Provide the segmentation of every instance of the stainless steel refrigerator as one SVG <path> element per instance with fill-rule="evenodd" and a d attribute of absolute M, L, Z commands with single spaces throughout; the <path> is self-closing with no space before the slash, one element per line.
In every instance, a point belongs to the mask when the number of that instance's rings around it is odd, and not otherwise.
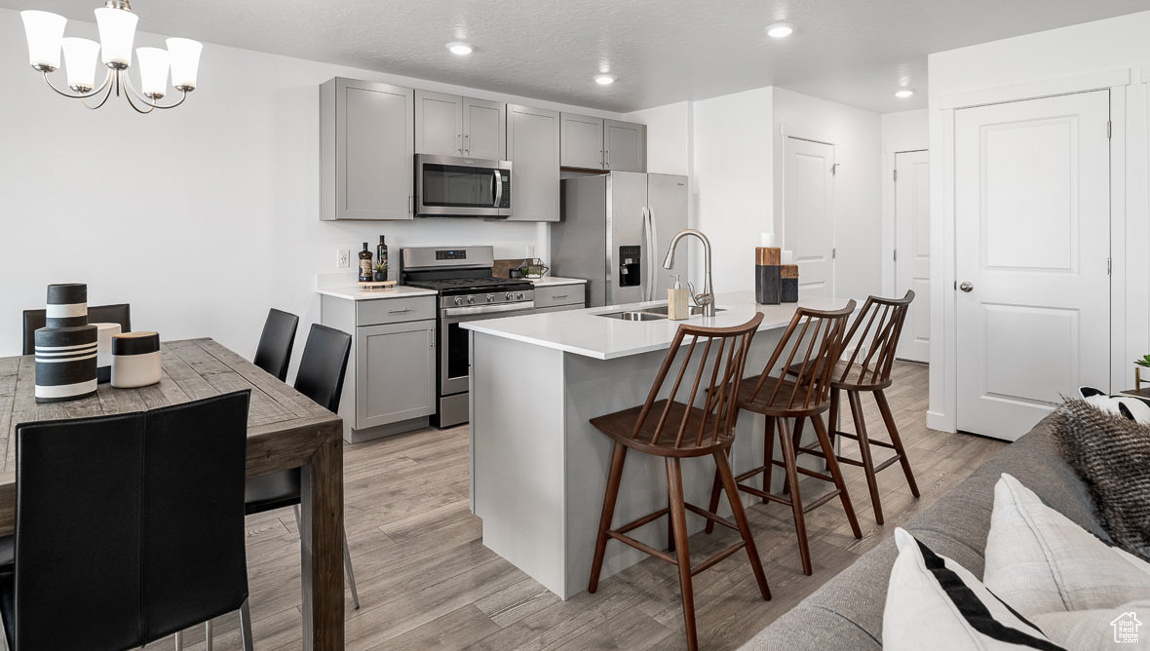
<path fill-rule="evenodd" d="M 588 300 L 591 307 L 667 299 L 666 290 L 674 285 L 674 274 L 680 274 L 685 287 L 688 273 L 688 248 L 683 246 L 675 257 L 675 270 L 663 270 L 662 265 L 671 237 L 688 226 L 688 190 L 686 177 L 677 175 L 613 172 L 602 175 L 563 179 L 562 184 L 562 219 L 551 228 L 552 275 L 588 279 Z"/>

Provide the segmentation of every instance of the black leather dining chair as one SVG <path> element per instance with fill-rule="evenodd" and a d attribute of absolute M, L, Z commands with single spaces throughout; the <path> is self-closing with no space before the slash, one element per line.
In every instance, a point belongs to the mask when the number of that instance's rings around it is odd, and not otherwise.
<path fill-rule="evenodd" d="M 351 335 L 320 324 L 312 324 L 301 359 L 294 386 L 298 391 L 333 413 L 338 412 L 351 346 Z M 298 508 L 302 501 L 300 468 L 296 468 L 248 480 L 245 494 L 246 514 L 251 515 L 292 506 L 298 529 L 300 516 Z M 345 528 L 343 539 L 345 571 L 356 610 L 360 606 Z"/>
<path fill-rule="evenodd" d="M 254 358 L 253 363 L 279 379 L 282 382 L 286 382 L 295 337 L 300 317 L 287 312 L 272 308 L 267 316 Z"/>
<path fill-rule="evenodd" d="M 122 332 L 131 332 L 130 304 L 114 304 L 110 305 L 88 307 L 88 323 L 119 323 Z M 46 326 L 46 310 L 42 309 L 23 310 L 23 355 L 30 355 L 35 353 L 35 331 Z"/>
<path fill-rule="evenodd" d="M 0 609 L 9 649 L 19 651 L 119 650 L 137 647 L 234 610 L 246 613 L 248 593 L 243 501 L 249 396 L 247 390 L 180 405 L 120 415 L 22 424 L 16 427 L 17 492 L 14 570 L 0 574 Z M 241 632 L 246 651 L 252 648 L 250 628 Z"/>

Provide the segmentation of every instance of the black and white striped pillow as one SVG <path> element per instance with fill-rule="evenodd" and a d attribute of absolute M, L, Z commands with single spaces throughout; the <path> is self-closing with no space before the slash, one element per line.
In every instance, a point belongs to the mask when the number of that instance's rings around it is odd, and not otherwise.
<path fill-rule="evenodd" d="M 882 645 L 885 651 L 919 651 L 923 649 L 938 651 L 982 650 L 997 651 L 1034 649 L 1044 651 L 1067 651 L 1051 641 L 1036 626 L 991 592 L 972 574 L 953 560 L 936 554 L 902 528 L 896 528 L 894 534 L 900 553 L 892 569 L 884 614 Z"/>

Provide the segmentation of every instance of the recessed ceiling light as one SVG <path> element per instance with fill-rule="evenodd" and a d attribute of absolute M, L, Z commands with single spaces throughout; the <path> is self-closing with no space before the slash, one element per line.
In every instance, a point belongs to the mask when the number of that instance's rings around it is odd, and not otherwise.
<path fill-rule="evenodd" d="M 452 43 L 448 43 L 446 47 L 448 48 L 451 53 L 460 56 L 465 56 L 471 54 L 473 51 L 473 47 L 466 43 L 454 42 Z"/>
<path fill-rule="evenodd" d="M 616 81 L 616 76 L 611 74 L 601 74 L 594 77 L 594 81 L 598 84 L 604 86 L 610 85 Z"/>
<path fill-rule="evenodd" d="M 902 99 L 910 98 L 914 95 L 915 91 L 909 88 L 902 88 L 894 93 L 895 97 Z"/>
<path fill-rule="evenodd" d="M 785 23 L 779 23 L 771 25 L 767 29 L 768 36 L 778 39 L 786 38 L 792 34 L 794 30 L 792 25 Z"/>

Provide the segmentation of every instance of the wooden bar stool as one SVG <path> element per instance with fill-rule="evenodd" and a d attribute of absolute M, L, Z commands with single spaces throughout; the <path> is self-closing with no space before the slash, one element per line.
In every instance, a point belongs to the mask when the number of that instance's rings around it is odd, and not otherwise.
<path fill-rule="evenodd" d="M 857 333 L 857 344 L 848 361 L 839 361 L 835 368 L 831 386 L 830 422 L 836 425 L 842 391 L 846 391 L 855 427 L 856 435 L 835 430 L 834 434 L 856 440 L 859 444 L 861 460 L 835 455 L 839 462 L 864 468 L 877 524 L 884 524 L 876 473 L 900 462 L 913 497 L 918 498 L 920 494 L 884 391 L 892 382 L 890 375 L 903 325 L 909 306 L 916 294 L 909 290 L 902 299 L 890 299 L 871 296 L 866 301 L 846 336 L 847 345 L 854 341 Z M 874 397 L 892 442 L 871 439 L 867 432 L 861 401 L 861 392 L 870 392 Z M 894 455 L 876 465 L 871 452 L 871 445 L 894 450 Z M 824 457 L 823 452 L 805 447 L 800 452 Z"/>
<path fill-rule="evenodd" d="M 861 531 L 825 425 L 820 416 L 830 409 L 831 373 L 845 343 L 846 322 L 857 304 L 852 300 L 841 310 L 823 311 L 798 308 L 761 375 L 743 380 L 738 393 L 738 408 L 766 416 L 763 464 L 735 477 L 738 489 L 761 498 L 764 503 L 774 502 L 791 506 L 793 513 L 803 570 L 807 576 L 813 573 L 805 522 L 806 513 L 839 497 L 855 537 L 862 538 Z M 812 422 L 819 444 L 826 454 L 829 475 L 798 466 L 796 457 L 806 419 Z M 799 473 L 834 483 L 835 489 L 808 504 L 803 504 L 799 483 Z M 784 469 L 786 477 L 785 487 L 789 497 L 775 495 L 770 492 L 772 469 L 777 465 Z M 740 483 L 761 473 L 763 477 L 763 489 Z M 712 510 L 718 507 L 718 477 L 709 503 Z M 773 459 L 776 431 L 781 450 L 782 461 Z M 793 434 L 788 419 L 795 419 Z M 792 370 L 793 379 L 788 379 L 788 369 Z M 708 521 L 707 532 L 714 528 Z"/>
<path fill-rule="evenodd" d="M 592 425 L 615 440 L 588 590 L 596 593 L 608 538 L 615 539 L 678 567 L 688 648 L 695 651 L 698 645 L 691 577 L 745 548 L 763 600 L 769 600 L 771 595 L 727 459 L 738 411 L 736 398 L 752 338 L 763 317 L 761 313 L 743 325 L 729 328 L 710 328 L 680 325 L 644 405 L 591 419 Z M 626 456 L 629 449 L 665 458 L 668 481 L 669 506 L 612 530 L 611 526 Z M 719 478 L 732 506 L 734 524 L 716 514 L 714 506 L 708 511 L 684 501 L 680 459 L 713 455 Z M 742 540 L 692 568 L 689 556 L 686 509 L 739 532 Z M 675 555 L 656 549 L 626 534 L 669 513 Z M 658 399 L 659 393 L 678 356 L 682 358 L 667 398 Z M 676 401 L 692 362 L 697 357 L 697 369 L 684 400 Z M 682 344 L 687 337 L 692 339 L 686 347 Z M 695 407 L 697 397 L 704 405 Z"/>

